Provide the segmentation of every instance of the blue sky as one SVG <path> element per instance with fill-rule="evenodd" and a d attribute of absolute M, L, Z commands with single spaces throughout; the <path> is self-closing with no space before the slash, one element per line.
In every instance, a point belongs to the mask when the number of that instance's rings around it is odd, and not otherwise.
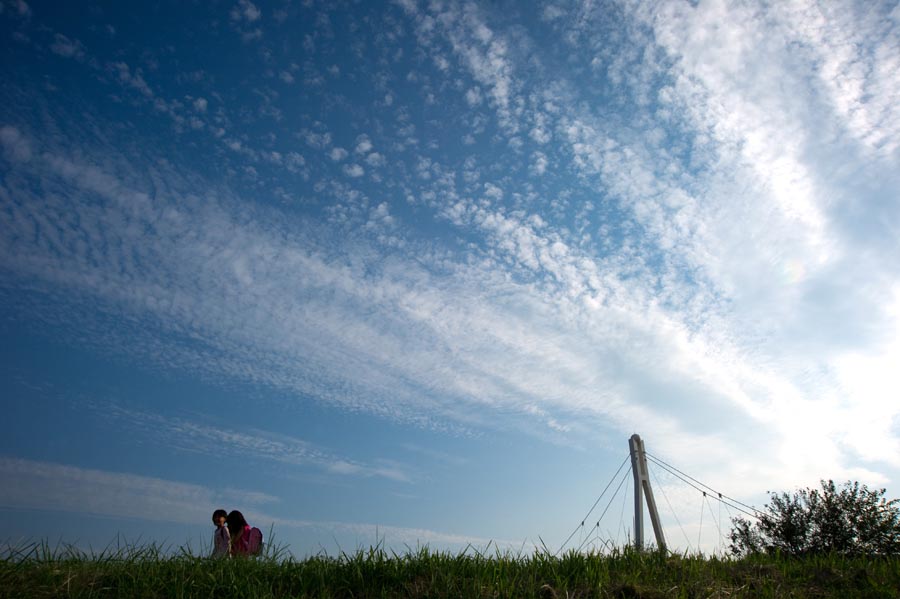
<path fill-rule="evenodd" d="M 0 367 L 6 427 L 0 438 L 0 523 L 8 540 L 45 538 L 100 548 L 115 537 L 208 544 L 212 509 L 239 509 L 302 555 L 383 542 L 394 549 L 426 543 L 435 548 L 559 546 L 627 456 L 627 438 L 638 431 L 650 452 L 737 499 L 762 505 L 767 490 L 788 490 L 826 478 L 859 480 L 900 496 L 900 9 L 896 3 L 616 2 L 239 2 L 67 4 L 3 0 L 0 93 Z M 713 550 L 720 545 L 710 521 L 727 526 L 727 514 L 660 470 L 658 499 L 672 546 Z M 623 543 L 629 532 L 628 497 L 622 491 L 601 527 L 605 538 Z"/>

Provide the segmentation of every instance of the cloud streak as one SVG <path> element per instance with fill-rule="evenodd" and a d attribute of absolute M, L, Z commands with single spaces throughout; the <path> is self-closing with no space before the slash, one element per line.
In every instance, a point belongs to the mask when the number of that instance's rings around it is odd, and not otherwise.
<path fill-rule="evenodd" d="M 254 525 L 268 531 L 273 525 L 277 531 L 283 528 L 312 530 L 334 535 L 350 535 L 376 543 L 380 540 L 388 547 L 414 546 L 428 544 L 446 547 L 487 546 L 493 540 L 420 528 L 349 522 L 302 520 L 273 516 L 258 506 L 277 505 L 278 499 L 260 492 L 235 489 L 213 489 L 199 485 L 125 473 L 83 468 L 54 463 L 2 457 L 0 461 L 0 507 L 17 509 L 46 510 L 180 524 L 194 524 L 208 521 L 211 505 L 247 505 L 242 511 Z M 507 541 L 499 541 L 503 547 L 521 546 Z"/>
<path fill-rule="evenodd" d="M 397 482 L 410 483 L 409 475 L 397 465 L 371 465 L 332 454 L 306 441 L 287 435 L 281 435 L 256 429 L 241 431 L 213 426 L 199 422 L 126 408 L 113 404 L 97 404 L 94 408 L 98 415 L 114 422 L 117 428 L 133 429 L 160 445 L 180 451 L 197 452 L 219 457 L 252 459 L 280 463 L 300 467 L 311 466 L 332 474 L 366 477 L 380 477 Z"/>

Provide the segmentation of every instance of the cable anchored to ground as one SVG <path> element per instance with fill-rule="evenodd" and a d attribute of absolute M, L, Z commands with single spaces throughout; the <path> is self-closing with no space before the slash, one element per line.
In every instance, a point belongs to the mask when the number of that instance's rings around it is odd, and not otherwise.
<path fill-rule="evenodd" d="M 631 472 L 631 467 L 626 472 L 607 504 L 597 521 L 594 528 L 598 528 L 598 538 L 599 536 L 599 527 L 600 523 L 615 499 Z M 590 538 L 590 534 L 581 544 L 576 551 L 576 552 L 581 550 L 585 543 Z"/>
<path fill-rule="evenodd" d="M 557 551 L 555 555 L 558 555 L 565 547 L 578 531 L 578 530 L 584 526 L 585 522 L 618 476 L 624 466 L 629 462 L 630 456 L 629 454 L 623 461 L 604 489 L 598 497 L 586 515 L 581 519 L 581 523 L 577 526 L 563 543 Z"/>

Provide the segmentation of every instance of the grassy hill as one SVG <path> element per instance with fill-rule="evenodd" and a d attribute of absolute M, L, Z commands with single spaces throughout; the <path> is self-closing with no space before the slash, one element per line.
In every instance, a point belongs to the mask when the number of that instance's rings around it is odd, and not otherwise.
<path fill-rule="evenodd" d="M 8 551 L 0 563 L 0 598 L 124 597 L 151 598 L 397 597 L 428 598 L 488 597 L 582 598 L 586 597 L 667 598 L 754 597 L 900 597 L 900 557 L 871 559 L 834 556 L 789 559 L 761 556 L 737 560 L 673 555 L 625 550 L 608 555 L 568 553 L 558 558 L 542 553 L 525 556 L 502 554 L 483 555 L 473 551 L 454 555 L 422 549 L 398 556 L 378 548 L 333 557 L 317 556 L 301 560 L 285 559 L 277 550 L 257 559 L 214 560 L 185 553 L 166 555 L 155 546 L 129 547 L 90 556 L 71 549 L 53 550 L 43 543 Z"/>

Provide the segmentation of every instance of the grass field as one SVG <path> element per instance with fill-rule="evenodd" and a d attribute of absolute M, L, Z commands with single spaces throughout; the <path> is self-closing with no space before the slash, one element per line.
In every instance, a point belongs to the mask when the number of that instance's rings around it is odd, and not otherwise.
<path fill-rule="evenodd" d="M 186 552 L 165 553 L 155 546 L 128 546 L 88 555 L 71 548 L 55 548 L 39 543 L 19 548 L 8 548 L 0 564 L 0 598 L 99 597 L 172 598 L 373 597 L 560 597 L 693 598 L 728 597 L 900 597 L 900 557 L 870 559 L 835 556 L 789 559 L 762 556 L 737 560 L 622 550 L 609 555 L 567 553 L 557 558 L 541 552 L 525 556 L 495 553 L 487 555 L 471 550 L 457 555 L 421 549 L 398 555 L 379 548 L 336 556 L 317 556 L 295 561 L 277 549 L 258 559 L 213 560 Z"/>

